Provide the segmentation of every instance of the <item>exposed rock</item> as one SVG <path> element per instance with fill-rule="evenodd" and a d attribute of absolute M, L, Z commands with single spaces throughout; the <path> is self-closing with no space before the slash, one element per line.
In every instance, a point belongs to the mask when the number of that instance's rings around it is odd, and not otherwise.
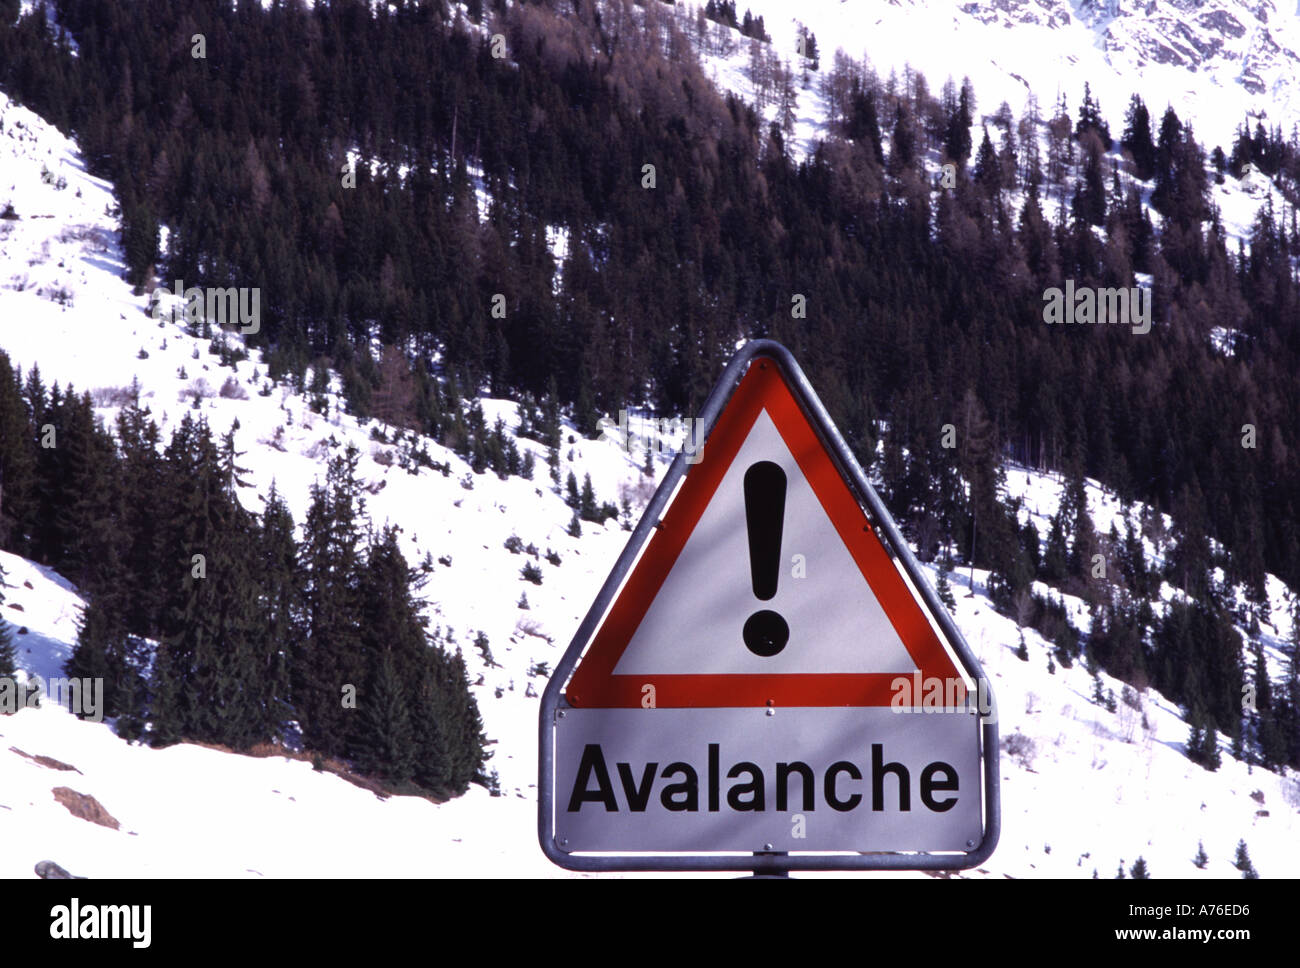
<path fill-rule="evenodd" d="M 35 872 L 41 879 L 87 879 L 83 876 L 73 875 L 56 863 L 48 860 L 44 860 L 35 864 Z"/>
<path fill-rule="evenodd" d="M 120 829 L 120 825 L 93 796 L 83 794 L 66 787 L 57 787 L 52 790 L 54 798 L 68 809 L 75 817 L 116 830 Z"/>
<path fill-rule="evenodd" d="M 27 753 L 16 747 L 10 746 L 10 751 L 48 768 L 63 771 L 68 771 L 82 773 L 77 768 L 69 764 L 64 763 L 54 758 L 42 755 L 32 755 Z"/>

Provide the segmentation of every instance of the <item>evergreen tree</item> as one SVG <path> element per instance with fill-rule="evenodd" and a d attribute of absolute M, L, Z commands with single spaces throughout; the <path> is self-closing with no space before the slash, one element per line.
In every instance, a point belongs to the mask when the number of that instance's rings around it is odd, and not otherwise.
<path fill-rule="evenodd" d="M 411 724 L 413 729 L 415 758 L 413 772 L 414 783 L 438 796 L 451 796 L 451 779 L 453 771 L 453 754 L 451 745 L 455 732 L 452 728 L 450 705 L 444 697 L 439 679 L 439 673 L 443 655 L 434 647 L 429 647 L 421 657 L 421 666 L 411 707 Z"/>
<path fill-rule="evenodd" d="M 446 791 L 456 796 L 463 794 L 471 781 L 482 778 L 482 770 L 487 758 L 482 722 L 475 699 L 470 691 L 463 658 L 458 652 L 451 656 L 436 650 L 436 684 L 439 690 L 439 705 L 443 715 L 440 722 L 445 733 L 448 751 L 446 781 Z"/>
<path fill-rule="evenodd" d="M 1085 90 L 1084 97 L 1079 109 L 1079 116 L 1075 131 L 1075 138 L 1082 142 L 1087 133 L 1095 133 L 1099 139 L 1104 150 L 1109 151 L 1112 145 L 1112 141 L 1107 124 L 1102 117 L 1100 105 L 1092 99 L 1089 82 L 1085 82 Z"/>
<path fill-rule="evenodd" d="M 27 404 L 23 396 L 19 375 L 12 367 L 6 354 L 0 350 L 0 546 L 22 553 L 29 553 L 38 505 L 36 491 L 36 436 Z"/>
<path fill-rule="evenodd" d="M 950 614 L 955 614 L 956 604 L 948 577 L 951 570 L 946 557 L 937 576 L 936 591 L 940 600 Z"/>
<path fill-rule="evenodd" d="M 1102 227 L 1105 223 L 1106 207 L 1106 196 L 1103 167 L 1104 154 L 1102 142 L 1089 130 L 1083 141 L 1084 163 L 1082 177 L 1077 186 L 1072 205 L 1072 214 L 1076 222 Z"/>
<path fill-rule="evenodd" d="M 1249 855 L 1246 842 L 1242 839 L 1237 844 L 1233 867 L 1241 871 L 1243 879 L 1258 879 L 1259 875 L 1255 869 Z"/>
<path fill-rule="evenodd" d="M 325 483 L 313 485 L 299 553 L 299 565 L 303 581 L 304 634 L 291 661 L 290 675 L 293 703 L 302 725 L 305 746 L 327 755 L 344 755 L 349 728 L 348 713 L 341 702 L 344 686 L 360 687 L 366 680 L 360 623 L 361 572 L 360 529 L 364 505 L 356 475 L 358 452 L 350 445 L 344 454 L 331 459 Z"/>
<path fill-rule="evenodd" d="M 292 515 L 273 482 L 265 501 L 257 537 L 254 569 L 260 594 L 258 631 L 255 639 L 258 671 L 248 688 L 258 690 L 261 716 L 260 731 L 269 737 L 277 737 L 283 724 L 292 718 L 289 659 L 297 650 L 299 638 L 298 611 L 303 596 L 297 565 L 297 546 Z"/>
<path fill-rule="evenodd" d="M 64 667 L 64 674 L 72 678 L 102 679 L 104 684 L 102 713 L 106 718 L 119 717 L 123 702 L 131 707 L 131 721 L 126 732 L 139 733 L 142 695 L 140 686 L 127 660 L 131 652 L 129 636 L 122 617 L 121 597 L 106 590 L 94 596 L 83 611 L 79 625 L 77 642 Z"/>
<path fill-rule="evenodd" d="M 895 118 L 891 138 L 891 147 L 889 159 L 889 169 L 891 174 L 898 175 L 911 166 L 915 158 L 916 147 L 912 120 L 901 104 L 896 107 Z"/>
<path fill-rule="evenodd" d="M 848 118 L 846 124 L 846 136 L 853 141 L 866 143 L 877 165 L 883 166 L 884 160 L 883 145 L 877 109 L 875 92 L 871 90 L 863 90 L 855 79 L 849 103 Z M 967 143 L 966 152 L 969 156 L 969 133 L 967 130 Z"/>
<path fill-rule="evenodd" d="M 16 679 L 18 668 L 18 660 L 12 632 L 2 614 L 0 614 L 0 680 L 8 680 L 12 681 Z M 0 606 L 4 601 L 4 570 L 0 566 Z"/>
<path fill-rule="evenodd" d="M 117 438 L 121 457 L 122 525 L 125 536 L 122 554 L 122 580 L 112 582 L 113 592 L 123 592 L 124 627 L 136 633 L 151 636 L 160 632 L 166 590 L 175 574 L 166 572 L 169 549 L 165 547 L 164 516 L 158 512 L 171 498 L 163 493 L 166 481 L 158 427 L 149 417 L 149 412 L 134 404 L 122 408 L 117 419 Z"/>
<path fill-rule="evenodd" d="M 241 751 L 268 737 L 256 678 L 260 671 L 256 640 L 259 627 L 258 593 L 253 568 L 256 522 L 241 506 L 235 493 L 243 484 L 232 429 L 218 447 L 205 424 L 186 418 L 168 449 L 169 476 L 177 485 L 168 545 L 180 566 L 179 582 L 173 572 L 171 592 L 164 608 L 163 635 L 155 665 L 156 689 L 171 704 L 160 706 L 156 697 L 150 712 L 155 728 L 154 742 L 164 735 L 227 745 Z"/>
<path fill-rule="evenodd" d="M 1208 856 L 1205 851 L 1203 846 L 1203 842 L 1198 841 L 1198 849 L 1193 861 L 1194 866 L 1199 869 L 1204 870 L 1208 862 Z"/>
<path fill-rule="evenodd" d="M 1156 185 L 1151 198 L 1151 205 L 1164 216 L 1170 214 L 1173 202 L 1175 173 L 1175 156 L 1182 139 L 1182 125 L 1173 107 L 1168 107 L 1162 118 L 1155 154 L 1155 173 Z"/>
<path fill-rule="evenodd" d="M 1150 879 L 1150 875 L 1145 860 L 1140 855 L 1133 865 L 1130 871 L 1130 877 L 1135 880 Z"/>
<path fill-rule="evenodd" d="M 588 472 L 585 476 L 579 500 L 579 512 L 582 519 L 588 521 L 599 522 L 600 519 L 590 475 Z"/>
<path fill-rule="evenodd" d="M 364 773 L 375 775 L 399 784 L 411 778 L 415 772 L 416 752 L 413 729 L 406 699 L 391 651 L 383 651 L 379 656 L 367 687 L 358 697 L 357 726 L 353 743 L 353 759 L 357 768 Z"/>
<path fill-rule="evenodd" d="M 50 563 L 88 593 L 116 578 L 116 550 L 122 542 L 116 505 L 120 497 L 115 444 L 94 416 L 90 395 L 60 394 L 57 384 L 52 391 L 48 413 L 42 419 L 52 428 L 54 446 L 38 450 L 38 491 L 42 498 L 34 550 L 38 558 Z"/>
<path fill-rule="evenodd" d="M 991 143 L 986 126 L 983 130 L 983 137 L 978 152 L 973 175 L 975 181 L 983 190 L 987 196 L 991 197 L 1001 189 L 1001 167 Z"/>
<path fill-rule="evenodd" d="M 970 127 L 972 123 L 971 109 L 969 101 L 969 85 L 963 84 L 958 101 L 948 119 L 944 141 L 945 154 L 959 166 L 964 166 L 971 153 L 972 146 L 970 134 Z M 987 130 L 984 138 L 987 142 Z"/>
<path fill-rule="evenodd" d="M 1149 113 L 1140 96 L 1134 93 L 1131 98 L 1125 120 L 1125 126 L 1120 145 L 1133 157 L 1134 171 L 1137 178 L 1143 181 L 1151 180 L 1155 172 L 1156 150 L 1153 140 Z"/>

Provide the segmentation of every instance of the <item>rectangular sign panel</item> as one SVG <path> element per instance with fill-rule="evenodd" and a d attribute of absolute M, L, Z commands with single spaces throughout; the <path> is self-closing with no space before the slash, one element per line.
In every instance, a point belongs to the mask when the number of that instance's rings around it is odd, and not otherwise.
<path fill-rule="evenodd" d="M 803 707 L 767 708 L 688 709 L 564 708 L 555 713 L 554 841 L 563 852 L 882 851 L 969 852 L 983 837 L 979 715 L 977 711 L 905 712 L 890 708 Z"/>

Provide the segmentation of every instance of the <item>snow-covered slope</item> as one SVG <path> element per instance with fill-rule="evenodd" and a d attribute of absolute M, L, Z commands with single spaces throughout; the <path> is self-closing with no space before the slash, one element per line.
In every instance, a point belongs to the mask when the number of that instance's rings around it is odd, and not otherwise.
<path fill-rule="evenodd" d="M 1300 17 L 1292 0 L 996 0 L 805 0 L 794 6 L 778 0 L 747 0 L 736 5 L 764 15 L 767 30 L 782 49 L 794 50 L 797 19 L 817 36 L 825 65 L 837 47 L 858 59 L 865 52 L 883 79 L 892 69 L 901 77 L 906 66 L 924 73 L 935 90 L 948 76 L 972 78 L 983 112 L 991 114 L 1004 99 L 1019 113 L 1031 91 L 1047 112 L 1062 92 L 1076 110 L 1087 80 L 1117 136 L 1130 95 L 1139 92 L 1156 118 L 1169 103 L 1184 121 L 1191 121 L 1202 144 L 1230 146 L 1235 127 L 1248 117 L 1281 127 L 1285 137 L 1300 119 Z"/>
<path fill-rule="evenodd" d="M 12 200 L 20 219 L 0 222 L 0 345 L 24 370 L 39 363 L 45 381 L 97 389 L 104 418 L 114 416 L 114 390 L 139 382 L 141 398 L 166 429 L 176 424 L 198 393 L 202 411 L 218 433 L 238 421 L 237 440 L 254 486 L 243 498 L 255 510 L 274 480 L 301 522 L 310 483 L 322 476 L 326 458 L 349 441 L 360 447 L 371 518 L 400 524 L 411 561 L 442 558 L 423 592 L 432 621 L 452 647 L 463 645 L 500 776 L 501 798 L 479 787 L 447 805 L 414 798 L 384 799 L 298 760 L 239 756 L 186 744 L 160 751 L 127 745 L 102 724 L 83 722 L 52 706 L 0 719 L 0 839 L 14 847 L 0 856 L 0 876 L 31 876 L 34 863 L 51 858 L 77 875 L 301 876 L 559 875 L 536 847 L 536 726 L 541 677 L 528 674 L 540 661 L 552 668 L 627 537 L 613 522 L 572 539 L 565 531 L 572 512 L 552 490 L 539 452 L 537 481 L 476 475 L 454 454 L 426 441 L 431 458 L 450 467 L 446 475 L 425 468 L 413 475 L 375 459 L 391 449 L 333 403 L 325 419 L 281 387 L 264 397 L 265 369 L 256 357 L 223 370 L 204 342 L 148 315 L 146 302 L 123 283 L 109 186 L 86 175 L 75 146 L 35 116 L 0 96 L 0 207 Z M 1028 663 L 1014 657 L 1018 629 L 989 607 L 977 569 L 974 596 L 965 598 L 966 571 L 955 576 L 958 621 L 997 688 L 1004 737 L 1025 736 L 1003 759 L 1004 828 L 1000 850 L 975 876 L 1107 876 L 1142 854 L 1155 876 L 1237 876 L 1230 863 L 1237 839 L 1245 838 L 1263 877 L 1300 872 L 1300 789 L 1295 778 L 1254 771 L 1226 756 L 1221 771 L 1209 774 L 1182 755 L 1187 729 L 1169 703 L 1152 692 L 1112 713 L 1091 701 L 1092 681 L 1080 667 L 1048 673 L 1046 642 L 1027 630 Z M 81 602 L 67 582 L 39 567 L 6 554 L 6 617 L 17 627 L 21 661 L 31 674 L 54 675 L 72 646 Z M 629 498 L 638 512 L 653 489 L 636 454 L 576 437 L 562 449 L 562 473 L 591 474 L 598 500 Z M 122 826 L 114 830 L 74 817 L 52 794 L 60 785 L 95 797 Z M 1028 513 L 1050 514 L 1056 505 L 1055 482 L 1028 471 L 1013 475 L 1008 487 L 1026 495 Z M 521 580 L 522 557 L 502 547 L 511 535 L 560 555 L 559 567 L 541 560 L 542 586 Z M 484 410 L 513 426 L 514 404 L 488 400 Z M 1098 526 L 1105 531 L 1114 512 L 1094 490 Z M 494 663 L 470 645 L 479 629 L 487 634 Z M 1202 840 L 1211 860 L 1202 875 L 1190 862 Z M 1272 582 L 1274 617 L 1287 614 L 1282 589 Z M 40 755 L 76 767 L 68 772 L 30 759 Z M 1118 696 L 1122 686 L 1102 676 Z"/>

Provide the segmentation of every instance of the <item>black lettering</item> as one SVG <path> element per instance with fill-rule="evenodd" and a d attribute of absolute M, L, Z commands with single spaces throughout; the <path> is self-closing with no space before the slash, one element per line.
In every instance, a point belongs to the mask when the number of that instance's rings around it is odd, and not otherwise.
<path fill-rule="evenodd" d="M 708 811 L 713 812 L 719 811 L 720 769 L 719 762 L 719 744 L 711 743 L 708 747 Z"/>
<path fill-rule="evenodd" d="M 607 812 L 617 812 L 618 808 L 615 796 L 601 748 L 598 744 L 585 744 L 568 807 L 568 812 L 578 812 L 584 802 L 603 803 Z M 593 771 L 597 778 L 598 790 L 587 790 Z"/>
<path fill-rule="evenodd" d="M 651 791 L 655 771 L 658 766 L 657 762 L 647 764 L 643 772 L 641 784 L 639 790 L 635 784 L 630 764 L 619 762 L 617 766 L 625 794 L 632 812 L 644 812 L 647 806 Z"/>
<path fill-rule="evenodd" d="M 673 774 L 680 773 L 686 777 L 682 781 L 665 786 L 661 794 L 661 802 L 666 810 L 680 812 L 698 812 L 698 776 L 693 767 L 685 762 L 674 762 L 663 769 L 662 777 L 666 779 Z M 680 794 L 686 798 L 682 800 L 673 799 Z"/>
<path fill-rule="evenodd" d="M 802 810 L 807 811 L 814 811 L 814 779 L 812 770 L 806 763 L 799 761 L 789 763 L 779 762 L 776 766 L 776 810 L 787 811 L 788 781 L 791 774 L 798 774 L 802 780 L 801 784 L 803 805 Z"/>
<path fill-rule="evenodd" d="M 727 773 L 727 779 L 737 778 L 743 772 L 748 772 L 751 776 L 750 782 L 735 785 L 728 792 L 727 801 L 732 810 L 762 812 L 765 808 L 764 778 L 762 771 L 756 764 L 746 761 L 734 765 Z M 751 799 L 741 800 L 740 794 L 749 793 Z"/>
<path fill-rule="evenodd" d="M 838 773 L 846 773 L 854 780 L 862 780 L 862 775 L 856 765 L 848 761 L 838 761 L 830 766 L 825 774 L 824 787 L 825 796 L 828 803 L 833 809 L 843 812 L 849 811 L 857 807 L 862 799 L 861 794 L 853 793 L 845 801 L 838 798 L 836 787 Z"/>
<path fill-rule="evenodd" d="M 873 811 L 880 811 L 884 809 L 884 784 L 885 774 L 892 773 L 897 777 L 899 789 L 899 811 L 906 812 L 910 810 L 910 779 L 908 771 L 901 763 L 893 762 L 887 764 L 883 762 L 883 744 L 872 744 L 872 785 Z"/>
<path fill-rule="evenodd" d="M 948 791 L 957 791 L 959 787 L 956 771 L 951 765 L 941 761 L 937 761 L 930 764 L 923 769 L 920 780 L 920 797 L 924 805 L 933 811 L 942 812 L 949 810 L 956 804 L 958 797 L 951 797 L 939 802 L 933 796 L 933 790 Z M 935 773 L 946 773 L 946 779 L 941 783 L 934 780 Z"/>

